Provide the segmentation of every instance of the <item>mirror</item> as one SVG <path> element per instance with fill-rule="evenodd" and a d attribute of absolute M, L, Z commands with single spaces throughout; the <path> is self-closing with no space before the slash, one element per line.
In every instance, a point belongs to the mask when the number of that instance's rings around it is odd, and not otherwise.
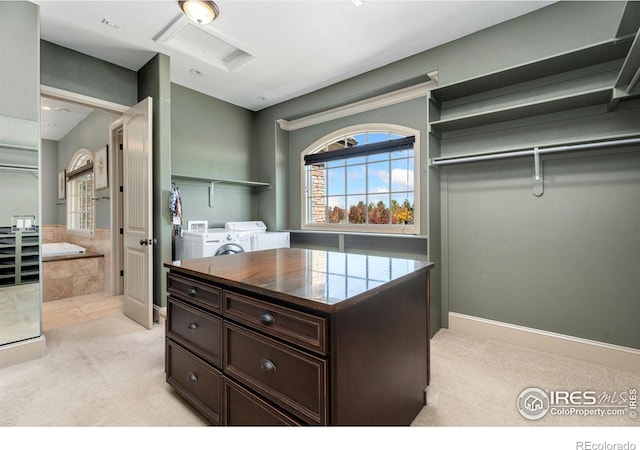
<path fill-rule="evenodd" d="M 40 107 L 39 103 L 40 83 L 40 36 L 39 7 L 31 2 L 0 2 L 0 52 L 2 59 L 0 66 L 0 187 L 2 194 L 0 213 L 0 365 L 33 359 L 34 355 L 45 351 L 41 325 L 42 291 L 40 282 L 39 233 L 40 211 L 39 197 L 40 187 Z"/>
<path fill-rule="evenodd" d="M 41 336 L 41 312 L 39 242 L 39 137 L 38 122 L 22 120 L 3 116 L 0 120 L 5 130 L 0 136 L 0 190 L 3 194 L 3 206 L 0 210 L 0 345 Z"/>

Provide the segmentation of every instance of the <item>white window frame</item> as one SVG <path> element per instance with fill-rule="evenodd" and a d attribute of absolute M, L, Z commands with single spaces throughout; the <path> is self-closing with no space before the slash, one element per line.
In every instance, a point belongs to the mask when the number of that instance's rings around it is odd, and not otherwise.
<path fill-rule="evenodd" d="M 337 130 L 319 139 L 302 151 L 300 157 L 301 195 L 300 220 L 302 230 L 336 232 L 348 232 L 378 234 L 396 234 L 419 235 L 421 230 L 420 221 L 421 210 L 420 205 L 420 193 L 421 189 L 420 182 L 420 155 L 421 151 L 420 136 L 420 130 L 394 124 L 376 123 L 370 123 L 351 126 Z M 308 194 L 307 177 L 304 157 L 317 151 L 327 145 L 346 135 L 354 135 L 369 132 L 389 133 L 415 137 L 414 148 L 414 206 L 413 215 L 414 223 L 402 226 L 398 225 L 362 224 L 327 224 L 307 223 L 307 213 L 308 207 L 307 202 Z"/>
<path fill-rule="evenodd" d="M 76 179 L 71 179 L 66 182 L 66 190 L 67 194 L 66 205 L 66 227 L 67 233 L 85 237 L 92 237 L 95 230 L 95 203 L 93 200 L 95 197 L 95 181 L 93 178 L 93 170 L 86 173 L 91 175 L 91 189 L 90 196 L 91 200 L 89 208 L 91 208 L 91 220 L 89 229 L 79 228 L 75 228 L 75 215 L 76 211 L 72 210 L 73 204 L 75 188 L 74 183 L 78 181 L 80 177 L 86 176 L 82 175 Z M 86 155 L 91 162 L 94 158 L 93 152 L 85 148 L 79 148 L 73 155 L 67 167 L 67 173 L 74 170 L 77 160 Z"/>

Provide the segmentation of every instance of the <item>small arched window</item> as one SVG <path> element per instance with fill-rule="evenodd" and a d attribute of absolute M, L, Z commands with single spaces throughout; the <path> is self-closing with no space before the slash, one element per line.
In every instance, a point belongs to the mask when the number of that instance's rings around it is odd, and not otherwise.
<path fill-rule="evenodd" d="M 93 234 L 95 223 L 94 190 L 93 169 L 93 153 L 87 149 L 78 149 L 74 154 L 68 166 L 67 173 L 68 178 L 67 183 L 67 199 L 66 203 L 67 211 L 67 231 L 76 234 L 90 236 Z"/>
<path fill-rule="evenodd" d="M 419 167 L 419 130 L 387 124 L 369 124 L 342 129 L 317 141 L 302 153 L 302 168 L 305 185 L 302 209 L 302 227 L 308 229 L 386 233 L 419 234 L 419 171 L 414 170 Z"/>

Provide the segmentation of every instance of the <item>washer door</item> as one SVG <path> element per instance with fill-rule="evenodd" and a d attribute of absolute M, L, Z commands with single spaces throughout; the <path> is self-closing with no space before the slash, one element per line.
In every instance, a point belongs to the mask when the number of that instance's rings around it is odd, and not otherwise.
<path fill-rule="evenodd" d="M 244 249 L 240 246 L 236 244 L 231 243 L 229 244 L 225 244 L 220 247 L 215 253 L 213 256 L 217 256 L 233 254 L 244 253 Z"/>

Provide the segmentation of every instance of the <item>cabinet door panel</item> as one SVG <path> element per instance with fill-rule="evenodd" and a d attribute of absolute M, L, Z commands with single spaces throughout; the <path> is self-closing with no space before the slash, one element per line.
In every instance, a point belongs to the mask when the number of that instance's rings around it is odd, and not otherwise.
<path fill-rule="evenodd" d="M 209 420 L 214 424 L 221 424 L 222 388 L 222 373 L 171 341 L 166 339 L 166 374 L 167 382 L 172 386 L 191 404 L 197 409 Z"/>
<path fill-rule="evenodd" d="M 170 294 L 189 302 L 197 304 L 212 312 L 221 313 L 221 289 L 196 280 L 169 273 L 167 276 L 167 289 Z"/>
<path fill-rule="evenodd" d="M 237 326 L 224 322 L 225 338 L 224 369 L 225 373 L 243 383 L 291 413 L 309 423 L 325 424 L 327 420 L 327 361 L 305 353 L 274 340 Z"/>
<path fill-rule="evenodd" d="M 167 336 L 177 341 L 211 363 L 218 367 L 221 367 L 222 320 L 214 315 L 206 313 L 174 298 L 169 297 L 167 308 Z"/>
<path fill-rule="evenodd" d="M 223 381 L 224 397 L 224 424 L 234 426 L 269 426 L 300 425 L 296 420 L 276 408 L 267 402 L 239 385 L 224 377 Z"/>
<path fill-rule="evenodd" d="M 258 330 L 316 352 L 326 355 L 327 342 L 326 319 L 289 308 L 225 290 L 223 294 L 224 317 L 233 319 Z"/>

